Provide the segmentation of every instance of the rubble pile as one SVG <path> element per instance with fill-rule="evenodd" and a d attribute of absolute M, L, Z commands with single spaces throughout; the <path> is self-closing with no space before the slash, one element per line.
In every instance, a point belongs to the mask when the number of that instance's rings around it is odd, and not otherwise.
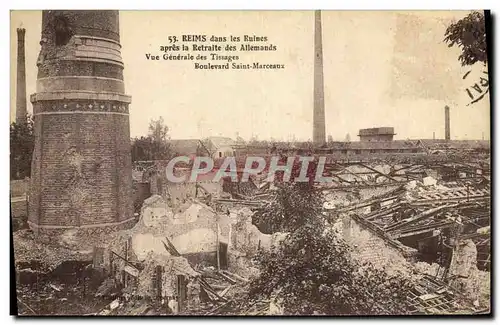
<path fill-rule="evenodd" d="M 129 229 L 102 235 L 92 249 L 78 242 L 72 229 L 52 241 L 35 241 L 31 232 L 26 230 L 14 232 L 14 246 L 17 269 L 23 272 L 49 273 L 64 261 L 93 261 L 92 267 L 106 276 L 105 280 L 91 286 L 89 279 L 82 278 L 83 286 L 51 283 L 42 284 L 37 294 L 41 300 L 21 300 L 30 294 L 25 286 L 18 293 L 24 314 L 37 313 L 80 294 L 83 301 L 94 297 L 95 302 L 84 307 L 68 301 L 68 314 L 77 308 L 91 315 L 233 315 L 236 309 L 240 315 L 279 315 L 283 313 L 280 301 L 265 300 L 246 305 L 238 303 L 248 290 L 248 283 L 260 273 L 252 260 L 259 252 L 273 249 L 287 237 L 287 233 L 262 234 L 252 222 L 253 208 L 273 199 L 273 184 L 257 182 L 248 188 L 243 186 L 230 188 L 232 194 L 212 196 L 204 186 L 198 186 L 196 192 L 203 196 L 184 196 L 174 201 L 155 194 L 144 201 L 137 224 Z M 479 181 L 469 180 L 463 174 L 459 179 L 445 180 L 431 169 L 415 169 L 385 164 L 371 166 L 360 164 L 330 170 L 342 184 L 341 189 L 318 186 L 325 198 L 323 213 L 332 229 L 339 232 L 350 246 L 351 256 L 364 266 L 358 272 L 368 272 L 372 269 L 383 269 L 390 275 L 411 279 L 413 286 L 408 302 L 416 313 L 444 314 L 463 311 L 476 312 L 489 308 L 490 274 L 477 266 L 488 264 L 490 257 L 478 257 L 489 249 L 490 226 L 489 221 L 489 187 Z"/>
<path fill-rule="evenodd" d="M 453 280 L 453 265 L 457 261 L 457 247 L 463 246 L 466 239 L 481 236 L 481 245 L 490 244 L 484 238 L 489 235 L 489 227 L 484 222 L 489 222 L 489 185 L 483 178 L 485 171 L 466 164 L 451 165 L 442 163 L 432 167 L 422 165 L 370 166 L 359 163 L 345 168 L 336 167 L 329 171 L 342 183 L 329 189 L 326 185 L 319 186 L 325 198 L 323 210 L 333 224 L 332 228 L 341 231 L 351 246 L 353 258 L 360 259 L 369 268 L 381 268 L 390 274 L 411 278 L 415 288 L 410 304 L 415 307 L 414 312 L 443 314 L 467 310 L 476 314 L 482 308 L 489 308 L 489 280 L 486 272 L 477 269 L 476 264 L 489 262 L 489 257 L 472 261 L 465 275 L 459 276 L 468 280 Z M 464 296 L 469 296 L 467 301 L 461 301 Z M 454 251 L 446 247 L 456 247 Z"/>
<path fill-rule="evenodd" d="M 32 231 L 28 229 L 23 229 L 13 233 L 14 251 L 16 268 L 18 272 L 34 272 L 44 274 L 51 272 L 63 262 L 72 260 L 79 261 L 90 260 L 90 255 L 88 251 L 80 252 L 64 246 L 57 242 L 36 240 Z"/>
<path fill-rule="evenodd" d="M 127 314 L 133 310 L 140 313 L 181 314 L 186 313 L 203 314 L 227 301 L 225 297 L 231 296 L 232 292 L 238 292 L 237 287 L 244 285 L 250 281 L 246 277 L 256 273 L 256 269 L 251 265 L 250 258 L 260 247 L 264 248 L 270 245 L 272 236 L 261 234 L 251 222 L 252 213 L 248 208 L 232 209 L 225 215 L 195 199 L 185 202 L 175 210 L 171 209 L 161 196 L 154 195 L 144 202 L 138 223 L 131 229 L 115 233 L 103 247 L 101 264 L 108 269 L 114 282 L 107 286 L 110 291 L 119 283 L 122 287 L 120 295 L 123 299 L 103 310 L 100 314 Z M 215 268 L 206 257 L 199 261 L 187 260 L 191 254 L 206 254 L 217 250 L 217 242 L 226 244 L 230 249 L 227 254 L 229 271 Z M 138 304 L 139 299 L 147 302 Z M 155 303 L 162 306 L 154 307 Z"/>
<path fill-rule="evenodd" d="M 49 284 L 45 282 L 35 286 L 26 286 L 18 285 L 17 289 L 18 315 L 84 315 L 91 314 L 103 308 L 112 300 L 108 298 L 95 299 L 94 295 L 94 291 L 92 287 L 66 284 L 54 282 Z"/>
<path fill-rule="evenodd" d="M 350 243 L 354 258 L 367 262 L 373 267 L 383 268 L 390 273 L 399 272 L 403 276 L 410 276 L 417 285 L 425 289 L 415 292 L 415 312 L 436 313 L 456 312 L 464 309 L 476 311 L 485 308 L 489 308 L 489 297 L 490 283 L 485 271 L 478 270 L 478 252 L 473 239 L 482 244 L 490 242 L 483 239 L 489 235 L 489 188 L 484 186 L 479 182 L 444 181 L 427 175 L 420 180 L 409 180 L 400 191 L 380 195 L 373 199 L 354 201 L 349 206 L 341 200 L 334 202 L 331 196 L 326 198 L 331 200 L 328 204 L 332 220 L 337 220 L 335 228 L 341 230 L 345 239 Z M 418 261 L 422 254 L 433 254 L 437 256 L 433 262 Z M 424 250 L 434 249 L 436 253 L 430 253 Z M 331 209 L 335 206 L 345 206 L 339 209 Z M 434 309 L 433 305 L 438 305 L 443 308 Z M 434 283 L 440 283 L 433 290 Z M 413 254 L 408 254 L 409 250 L 413 250 Z M 449 288 L 442 292 L 444 287 Z"/>

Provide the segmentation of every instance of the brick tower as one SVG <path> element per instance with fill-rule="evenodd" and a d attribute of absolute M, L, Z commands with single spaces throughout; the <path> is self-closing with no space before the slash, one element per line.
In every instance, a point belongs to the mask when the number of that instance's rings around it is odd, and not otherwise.
<path fill-rule="evenodd" d="M 25 34 L 26 30 L 23 28 L 18 28 L 17 31 L 17 80 L 16 87 L 16 123 L 21 123 L 26 122 L 27 109 L 26 88 L 26 81 L 25 58 Z"/>
<path fill-rule="evenodd" d="M 133 222 L 131 163 L 130 146 L 129 105 L 132 99 L 124 93 L 123 71 L 124 67 L 120 53 L 119 16 L 118 11 L 43 11 L 42 22 L 41 48 L 37 63 L 38 69 L 36 93 L 30 96 L 33 104 L 35 132 L 35 146 L 33 155 L 29 217 L 30 227 L 37 233 L 51 234 L 70 229 L 90 234 L 116 230 L 130 226 Z"/>

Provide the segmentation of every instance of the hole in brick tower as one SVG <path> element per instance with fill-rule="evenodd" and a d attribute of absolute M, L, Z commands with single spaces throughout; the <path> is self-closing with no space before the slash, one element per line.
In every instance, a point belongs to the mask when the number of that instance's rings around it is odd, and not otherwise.
<path fill-rule="evenodd" d="M 54 18 L 54 22 L 53 24 L 54 28 L 55 42 L 56 46 L 63 46 L 67 44 L 71 38 L 72 36 L 72 32 L 70 28 L 69 24 L 67 20 L 64 16 L 58 16 Z"/>

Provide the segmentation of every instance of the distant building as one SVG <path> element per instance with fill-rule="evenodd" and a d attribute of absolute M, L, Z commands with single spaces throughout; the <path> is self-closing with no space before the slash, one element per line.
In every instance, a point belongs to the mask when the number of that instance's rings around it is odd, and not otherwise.
<path fill-rule="evenodd" d="M 372 156 L 375 154 L 387 155 L 402 154 L 421 154 L 425 153 L 425 149 L 419 141 L 411 140 L 379 141 L 367 141 L 345 142 L 333 142 L 326 148 L 316 149 L 316 152 L 320 152 L 324 154 L 333 154 L 343 158 L 350 157 Z"/>
<path fill-rule="evenodd" d="M 235 146 L 236 157 L 245 157 L 249 155 L 267 155 L 270 153 L 270 149 L 269 144 L 257 143 L 250 143 L 246 145 L 239 145 Z"/>
<path fill-rule="evenodd" d="M 173 139 L 169 141 L 170 148 L 175 156 L 186 156 L 193 160 L 197 156 L 208 156 L 209 154 L 207 150 L 201 141 L 197 139 Z"/>
<path fill-rule="evenodd" d="M 377 128 L 360 129 L 359 133 L 360 141 L 365 142 L 393 141 L 394 134 L 394 128 L 392 127 L 379 127 Z"/>
<path fill-rule="evenodd" d="M 236 144 L 233 139 L 225 137 L 208 137 L 203 143 L 205 147 L 210 154 L 214 159 L 226 157 L 232 157 L 236 156 L 235 148 Z"/>

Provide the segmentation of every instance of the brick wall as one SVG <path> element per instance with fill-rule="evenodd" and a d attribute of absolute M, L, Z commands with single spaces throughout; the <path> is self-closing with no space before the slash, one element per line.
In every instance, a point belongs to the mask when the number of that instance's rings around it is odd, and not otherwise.
<path fill-rule="evenodd" d="M 42 78 L 50 76 L 91 76 L 113 78 L 123 80 L 123 68 L 100 62 L 90 62 L 80 61 L 76 62 L 72 61 L 57 61 L 50 65 L 43 65 L 39 66 L 38 74 L 38 78 Z"/>
<path fill-rule="evenodd" d="M 39 225 L 74 225 L 118 222 L 132 217 L 131 168 L 128 121 L 128 116 L 120 115 L 67 114 L 63 115 L 37 115 L 34 123 L 40 126 L 36 131 L 43 141 L 36 144 L 37 158 L 41 160 L 39 173 L 33 178 L 38 182 L 34 185 L 40 195 L 33 197 L 34 211 L 39 211 Z"/>

